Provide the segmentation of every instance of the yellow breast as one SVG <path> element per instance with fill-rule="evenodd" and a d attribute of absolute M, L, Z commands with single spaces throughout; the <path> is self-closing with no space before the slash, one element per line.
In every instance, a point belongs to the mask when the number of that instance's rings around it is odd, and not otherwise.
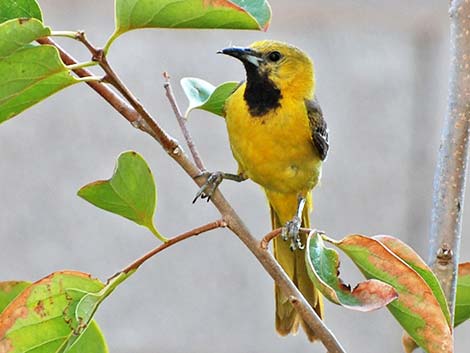
<path fill-rule="evenodd" d="M 268 190 L 283 193 L 298 193 L 311 190 L 318 182 L 321 171 L 321 161 L 313 145 L 305 101 L 286 98 L 281 98 L 279 107 L 262 116 L 253 117 L 249 113 L 248 107 L 243 97 L 245 85 L 241 85 L 237 90 L 227 101 L 225 106 L 227 126 L 232 152 L 240 167 L 240 171 L 244 172 L 248 177 Z"/>

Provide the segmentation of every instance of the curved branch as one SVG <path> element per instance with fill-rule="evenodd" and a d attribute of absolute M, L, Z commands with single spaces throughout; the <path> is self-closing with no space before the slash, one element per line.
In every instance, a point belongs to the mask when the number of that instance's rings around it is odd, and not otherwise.
<path fill-rule="evenodd" d="M 270 242 L 275 238 L 281 234 L 282 230 L 282 228 L 278 228 L 273 230 L 264 236 L 261 241 L 259 245 L 260 249 L 267 250 Z M 315 231 L 317 230 L 315 230 L 307 228 L 300 228 L 299 231 L 305 233 L 310 234 L 310 232 Z"/>
<path fill-rule="evenodd" d="M 136 270 L 145 262 L 160 252 L 173 245 L 194 236 L 196 236 L 214 229 L 225 227 L 228 226 L 224 220 L 216 220 L 218 221 L 211 222 L 199 227 L 193 229 L 184 233 L 169 239 L 164 243 L 145 254 L 124 268 L 120 273 L 128 273 Z"/>

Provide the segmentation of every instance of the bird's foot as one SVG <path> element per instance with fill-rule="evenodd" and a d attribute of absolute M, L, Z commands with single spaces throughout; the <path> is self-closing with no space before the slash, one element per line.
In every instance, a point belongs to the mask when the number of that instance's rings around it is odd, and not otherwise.
<path fill-rule="evenodd" d="M 219 171 L 214 172 L 204 172 L 199 175 L 195 177 L 195 179 L 202 178 L 202 177 L 206 178 L 206 181 L 201 187 L 194 198 L 193 203 L 195 203 L 198 198 L 207 199 L 208 203 L 215 192 L 220 183 L 225 179 L 231 180 L 237 182 L 242 182 L 248 178 L 242 173 L 238 174 L 234 174 L 226 173 Z"/>
<path fill-rule="evenodd" d="M 201 187 L 194 198 L 193 203 L 195 203 L 198 198 L 205 199 L 209 202 L 215 191 L 220 184 L 224 180 L 225 173 L 218 171 L 216 172 L 204 172 L 199 175 L 195 177 L 195 179 L 200 178 L 206 178 L 206 181 Z"/>
<path fill-rule="evenodd" d="M 281 234 L 281 238 L 285 241 L 290 240 L 291 241 L 290 248 L 293 252 L 297 249 L 303 250 L 306 246 L 301 242 L 300 233 L 301 221 L 300 217 L 296 216 L 290 221 L 282 228 Z"/>

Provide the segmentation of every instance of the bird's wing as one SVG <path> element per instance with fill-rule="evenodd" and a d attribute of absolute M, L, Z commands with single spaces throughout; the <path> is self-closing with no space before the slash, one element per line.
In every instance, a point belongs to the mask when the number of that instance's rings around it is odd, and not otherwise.
<path fill-rule="evenodd" d="M 329 149 L 327 124 L 325 120 L 320 106 L 316 97 L 314 99 L 306 100 L 305 102 L 308 114 L 308 117 L 311 130 L 312 138 L 313 143 L 321 159 L 321 160 L 325 160 L 327 156 L 328 149 Z"/>

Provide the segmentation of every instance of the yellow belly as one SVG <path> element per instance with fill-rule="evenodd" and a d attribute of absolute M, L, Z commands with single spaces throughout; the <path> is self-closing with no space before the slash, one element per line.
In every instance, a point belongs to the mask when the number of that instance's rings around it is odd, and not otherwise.
<path fill-rule="evenodd" d="M 232 151 L 235 158 L 239 162 L 240 171 L 269 192 L 296 194 L 304 194 L 312 189 L 318 182 L 321 172 L 321 161 L 312 143 L 311 132 L 304 101 L 297 101 L 287 98 L 281 98 L 280 107 L 260 117 L 252 117 L 248 112 L 248 108 L 243 98 L 244 84 L 227 100 L 225 108 L 227 127 Z"/>

